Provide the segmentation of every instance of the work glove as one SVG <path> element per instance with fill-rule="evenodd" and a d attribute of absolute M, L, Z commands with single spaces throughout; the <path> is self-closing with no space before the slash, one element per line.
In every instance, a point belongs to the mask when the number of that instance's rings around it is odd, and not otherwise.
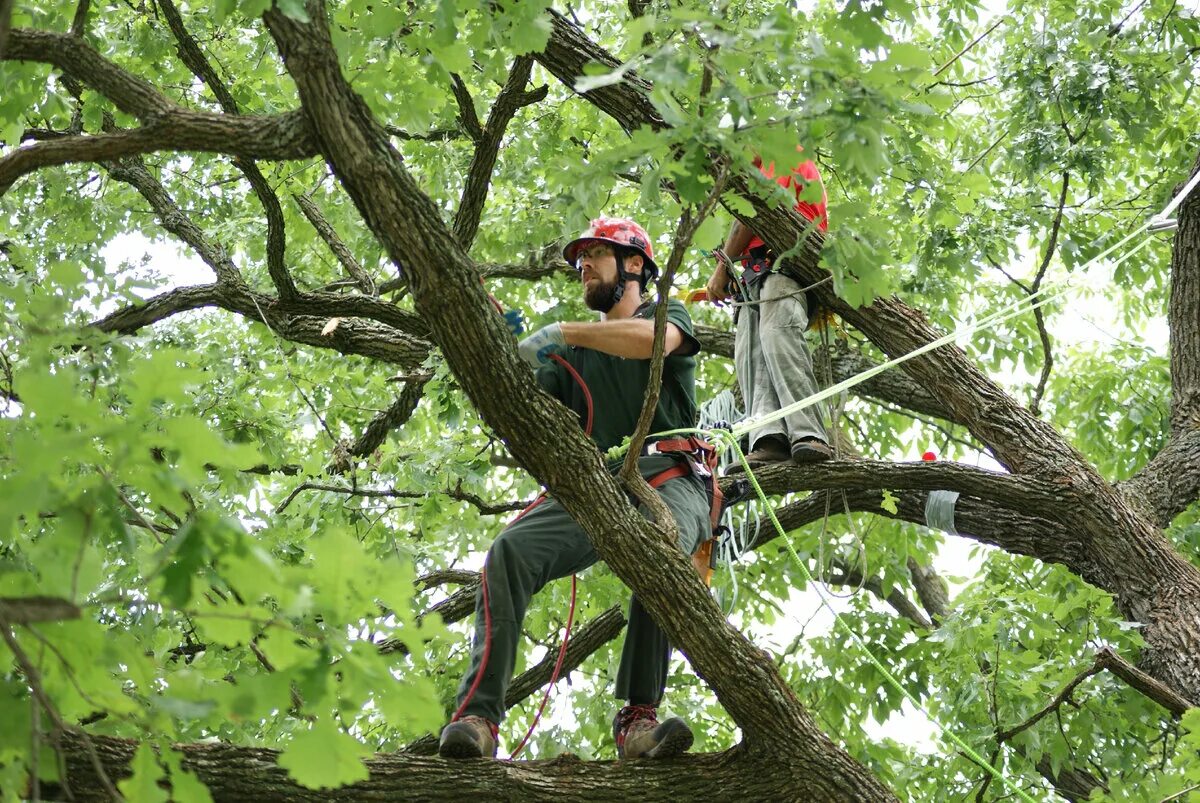
<path fill-rule="evenodd" d="M 519 337 L 524 331 L 524 323 L 522 313 L 518 310 L 508 310 L 503 313 L 503 317 L 512 334 Z"/>
<path fill-rule="evenodd" d="M 518 343 L 519 356 L 535 369 L 549 361 L 549 353 L 554 346 L 567 346 L 560 324 L 554 323 L 536 331 Z"/>

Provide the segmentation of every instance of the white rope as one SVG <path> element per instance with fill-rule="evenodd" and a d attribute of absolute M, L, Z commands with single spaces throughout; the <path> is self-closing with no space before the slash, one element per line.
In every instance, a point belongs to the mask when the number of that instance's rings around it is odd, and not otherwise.
<path fill-rule="evenodd" d="M 1054 290 L 1042 289 L 1030 294 L 973 323 L 965 325 L 910 352 L 878 365 L 763 417 L 744 421 L 733 429 L 733 435 L 737 437 L 806 408 L 851 388 L 889 369 L 964 337 L 1040 308 L 1065 295 L 1070 285 L 1065 283 Z M 1104 258 L 1150 227 L 1147 221 L 1078 269 L 1081 271 Z M 1144 242 L 1118 260 L 1118 264 L 1145 246 Z"/>
<path fill-rule="evenodd" d="M 1175 210 L 1179 207 L 1200 181 L 1200 171 L 1197 171 L 1185 186 L 1166 206 L 1160 213 L 1152 218 L 1152 222 L 1160 222 L 1168 219 Z"/>

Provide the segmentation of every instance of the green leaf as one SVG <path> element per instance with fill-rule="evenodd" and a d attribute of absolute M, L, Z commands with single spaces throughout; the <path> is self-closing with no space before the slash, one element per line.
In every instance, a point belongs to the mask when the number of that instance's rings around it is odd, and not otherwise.
<path fill-rule="evenodd" d="M 310 729 L 296 734 L 279 756 L 278 763 L 298 784 L 311 789 L 335 788 L 367 779 L 370 775 L 362 759 L 371 753 L 364 745 L 345 733 L 329 717 L 321 717 Z"/>
<path fill-rule="evenodd" d="M 881 503 L 881 508 L 894 515 L 898 513 L 898 498 L 889 490 L 884 490 Z"/>
<path fill-rule="evenodd" d="M 163 769 L 158 763 L 154 749 L 149 743 L 143 742 L 137 746 L 131 765 L 132 776 L 118 783 L 118 789 L 129 803 L 165 803 L 169 798 L 168 791 L 158 786 L 158 781 L 164 778 Z"/>

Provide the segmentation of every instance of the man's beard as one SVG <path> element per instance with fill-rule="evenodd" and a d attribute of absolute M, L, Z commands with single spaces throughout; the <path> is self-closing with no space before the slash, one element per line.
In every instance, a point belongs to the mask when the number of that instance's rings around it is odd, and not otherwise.
<path fill-rule="evenodd" d="M 617 282 L 606 283 L 599 279 L 595 285 L 585 289 L 585 303 L 588 308 L 603 313 L 609 313 L 618 300 L 617 293 Z"/>

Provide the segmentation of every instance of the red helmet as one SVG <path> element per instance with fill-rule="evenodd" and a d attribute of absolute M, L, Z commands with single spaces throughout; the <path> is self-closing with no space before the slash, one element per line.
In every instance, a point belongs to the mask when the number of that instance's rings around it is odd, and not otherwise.
<path fill-rule="evenodd" d="M 612 218 L 601 216 L 591 221 L 589 227 L 577 238 L 568 243 L 563 250 L 563 255 L 568 264 L 575 266 L 577 254 L 580 249 L 591 242 L 604 242 L 633 249 L 642 255 L 646 264 L 644 275 L 647 280 L 657 274 L 657 266 L 653 258 L 651 241 L 645 229 L 630 218 Z"/>

